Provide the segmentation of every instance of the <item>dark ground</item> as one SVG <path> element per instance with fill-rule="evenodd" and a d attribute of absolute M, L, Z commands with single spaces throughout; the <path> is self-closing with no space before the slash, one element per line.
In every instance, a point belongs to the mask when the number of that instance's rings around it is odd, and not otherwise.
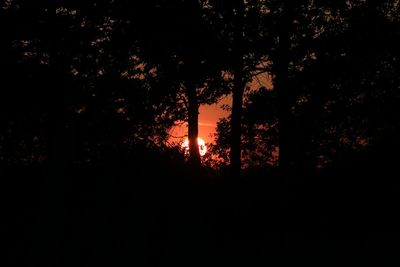
<path fill-rule="evenodd" d="M 4 266 L 399 266 L 400 237 L 398 216 L 400 199 L 400 184 L 390 169 L 384 172 L 353 163 L 351 171 L 345 166 L 282 184 L 281 179 L 273 172 L 243 177 L 243 181 L 233 181 L 206 170 L 197 171 L 195 175 L 183 166 L 122 164 L 110 166 L 96 166 L 75 168 L 64 173 L 65 182 L 54 182 L 42 167 L 3 167 L 1 180 L 2 212 L 1 229 L 8 256 Z"/>

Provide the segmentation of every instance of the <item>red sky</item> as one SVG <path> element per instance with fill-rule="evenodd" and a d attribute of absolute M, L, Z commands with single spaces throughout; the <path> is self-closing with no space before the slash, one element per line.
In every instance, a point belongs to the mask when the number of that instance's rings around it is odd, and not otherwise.
<path fill-rule="evenodd" d="M 217 123 L 219 120 L 221 118 L 229 116 L 230 112 L 222 109 L 221 106 L 226 105 L 231 106 L 232 101 L 231 96 L 226 96 L 217 103 L 212 105 L 204 105 L 200 106 L 199 113 L 199 137 L 205 140 L 206 143 L 212 143 L 214 140 L 213 134 L 215 134 L 216 130 Z M 268 74 L 264 73 L 254 78 L 252 82 L 248 84 L 251 90 L 256 90 L 262 86 L 268 88 L 272 88 L 271 78 Z M 182 142 L 184 138 L 187 134 L 187 125 L 186 123 L 176 127 L 172 130 L 171 134 L 176 137 L 182 137 L 180 138 L 171 138 L 171 142 Z"/>
<path fill-rule="evenodd" d="M 222 105 L 231 105 L 231 96 L 227 96 L 223 98 L 217 103 L 212 105 L 204 105 L 200 106 L 199 113 L 199 137 L 205 140 L 206 143 L 211 143 L 214 139 L 213 134 L 215 134 L 217 122 L 218 122 L 220 118 L 226 117 L 229 115 L 229 111 L 226 111 L 221 108 Z M 187 135 L 187 124 L 185 124 L 175 127 L 171 133 L 173 136 L 180 137 Z M 174 138 L 172 139 L 175 143 L 181 141 L 181 138 Z"/>

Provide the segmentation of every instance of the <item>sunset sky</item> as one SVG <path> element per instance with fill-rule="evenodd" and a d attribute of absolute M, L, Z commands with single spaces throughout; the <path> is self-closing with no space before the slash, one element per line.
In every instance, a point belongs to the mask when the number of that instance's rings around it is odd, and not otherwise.
<path fill-rule="evenodd" d="M 206 143 L 211 143 L 214 139 L 213 135 L 214 135 L 216 131 L 216 127 L 217 123 L 221 118 L 229 116 L 229 111 L 226 111 L 221 108 L 222 105 L 230 105 L 232 100 L 230 96 L 224 96 L 218 103 L 211 105 L 202 105 L 199 110 L 199 137 L 205 140 Z M 187 123 L 177 126 L 173 129 L 171 134 L 176 138 L 172 138 L 171 142 L 178 142 L 182 141 L 183 137 L 187 135 Z"/>
<path fill-rule="evenodd" d="M 226 105 L 231 106 L 232 99 L 230 95 L 227 95 L 219 100 L 218 102 L 212 105 L 201 105 L 199 111 L 199 137 L 205 140 L 206 143 L 211 143 L 215 140 L 213 136 L 216 132 L 217 123 L 221 118 L 228 117 L 230 113 L 230 111 L 223 110 L 221 106 Z M 251 90 L 256 90 L 262 86 L 272 90 L 272 84 L 270 75 L 267 73 L 263 73 L 256 76 L 251 83 L 247 84 Z M 182 142 L 187 134 L 187 123 L 174 127 L 171 133 L 172 137 L 170 142 Z"/>

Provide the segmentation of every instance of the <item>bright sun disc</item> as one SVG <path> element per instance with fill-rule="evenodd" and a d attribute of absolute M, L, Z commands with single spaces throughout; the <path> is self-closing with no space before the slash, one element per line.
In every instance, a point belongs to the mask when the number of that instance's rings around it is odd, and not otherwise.
<path fill-rule="evenodd" d="M 203 139 L 199 138 L 197 140 L 198 142 L 200 155 L 203 156 L 205 155 L 207 151 L 207 146 L 206 148 L 205 141 Z M 188 153 L 189 151 L 189 140 L 187 139 L 186 138 L 181 147 L 185 149 L 185 153 Z"/>

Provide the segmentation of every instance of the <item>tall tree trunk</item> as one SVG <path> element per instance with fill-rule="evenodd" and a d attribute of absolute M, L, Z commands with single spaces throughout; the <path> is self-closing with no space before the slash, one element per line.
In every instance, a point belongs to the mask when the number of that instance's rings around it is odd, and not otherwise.
<path fill-rule="evenodd" d="M 200 155 L 198 143 L 198 111 L 199 107 L 196 89 L 193 85 L 189 85 L 186 90 L 188 99 L 188 129 L 189 151 L 189 161 L 192 165 L 196 166 L 200 166 L 201 162 L 200 159 Z"/>
<path fill-rule="evenodd" d="M 41 235 L 37 236 L 37 240 L 41 240 L 39 245 L 35 248 L 39 251 L 35 252 L 44 265 L 55 265 L 60 264 L 63 256 L 63 252 L 57 250 L 65 236 L 64 236 L 66 225 L 65 223 L 66 215 L 65 197 L 66 199 L 65 189 L 67 182 L 68 162 L 70 158 L 71 146 L 68 142 L 68 134 L 65 125 L 66 121 L 65 114 L 65 103 L 64 88 L 59 84 L 62 79 L 56 80 L 57 74 L 56 70 L 53 78 L 49 78 L 51 81 L 50 88 L 55 92 L 49 97 L 48 114 L 48 163 L 46 181 L 43 185 L 41 198 L 41 208 L 39 230 L 35 231 Z"/>
<path fill-rule="evenodd" d="M 234 32 L 233 52 L 234 62 L 233 64 L 234 86 L 232 93 L 232 103 L 231 126 L 231 147 L 230 154 L 231 174 L 235 177 L 239 177 L 241 168 L 241 146 L 242 124 L 243 94 L 244 96 L 244 72 L 243 51 L 242 44 L 243 46 L 244 4 L 242 0 L 236 1 L 235 29 Z"/>
<path fill-rule="evenodd" d="M 283 173 L 287 173 L 290 171 L 291 161 L 291 153 L 290 122 L 291 116 L 290 103 L 289 76 L 289 62 L 290 40 L 290 29 L 293 13 L 293 5 L 292 0 L 285 0 L 284 3 L 283 12 L 280 23 L 278 52 L 276 73 L 275 88 L 277 90 L 279 97 L 279 108 L 278 112 L 279 120 L 279 167 Z"/>
<path fill-rule="evenodd" d="M 38 235 L 39 245 L 36 247 L 38 256 L 44 266 L 50 265 L 54 266 L 62 264 L 64 252 L 59 250 L 66 236 L 66 230 L 68 226 L 66 222 L 67 196 L 68 174 L 74 155 L 75 150 L 71 126 L 67 128 L 68 120 L 68 106 L 67 93 L 69 90 L 69 78 L 64 67 L 67 61 L 65 57 L 58 50 L 60 45 L 55 38 L 55 45 L 51 47 L 49 53 L 52 64 L 50 65 L 49 78 L 43 83 L 47 88 L 46 108 L 48 124 L 47 132 L 48 150 L 48 162 L 46 180 L 43 184 L 41 199 L 40 223 L 38 224 L 39 230 L 36 231 Z M 51 6 L 49 14 L 49 21 L 57 22 L 55 7 Z M 55 24 L 48 29 L 48 34 L 57 30 Z"/>
<path fill-rule="evenodd" d="M 242 128 L 241 121 L 243 105 L 243 98 L 244 90 L 242 65 L 241 67 L 239 62 L 238 67 L 234 72 L 234 85 L 232 97 L 232 106 L 231 129 L 231 148 L 230 155 L 231 167 L 231 171 L 232 175 L 236 176 L 240 176 L 241 164 L 241 142 Z"/>

